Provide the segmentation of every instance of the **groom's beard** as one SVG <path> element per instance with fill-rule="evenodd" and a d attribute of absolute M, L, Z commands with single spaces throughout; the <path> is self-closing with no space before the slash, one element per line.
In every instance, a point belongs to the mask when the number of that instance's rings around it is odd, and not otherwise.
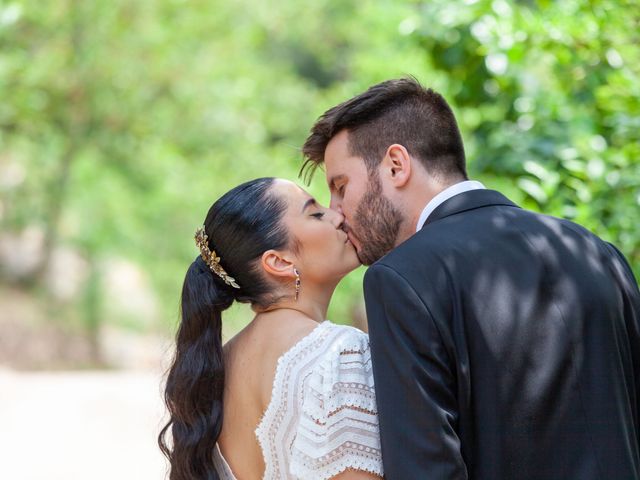
<path fill-rule="evenodd" d="M 348 227 L 360 243 L 360 249 L 357 254 L 362 264 L 369 266 L 394 248 L 400 227 L 404 219 L 403 214 L 382 194 L 382 186 L 376 174 L 369 177 L 368 187 L 356 210 L 353 224 Z"/>

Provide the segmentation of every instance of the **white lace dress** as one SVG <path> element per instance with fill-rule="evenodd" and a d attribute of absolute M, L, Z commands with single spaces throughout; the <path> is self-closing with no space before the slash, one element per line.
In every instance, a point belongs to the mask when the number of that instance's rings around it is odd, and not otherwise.
<path fill-rule="evenodd" d="M 324 321 L 278 359 L 270 402 L 255 432 L 263 453 L 265 464 L 264 480 L 298 479 L 305 480 L 324 480 L 350 469 L 362 470 L 383 476 L 377 413 L 368 336 L 357 329 Z M 223 480 L 237 480 L 217 446 L 214 455 L 217 470 Z"/>

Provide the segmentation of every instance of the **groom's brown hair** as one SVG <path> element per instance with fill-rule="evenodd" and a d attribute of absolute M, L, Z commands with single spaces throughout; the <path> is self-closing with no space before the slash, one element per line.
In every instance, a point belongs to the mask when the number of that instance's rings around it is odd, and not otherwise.
<path fill-rule="evenodd" d="M 396 143 L 403 145 L 411 155 L 419 160 L 430 174 L 447 178 L 455 177 L 467 179 L 463 142 L 453 113 L 443 97 L 431 89 L 426 89 L 413 77 L 385 81 L 373 86 L 363 93 L 328 110 L 316 122 L 302 149 L 305 160 L 300 172 L 310 178 L 317 167 L 323 163 L 326 146 L 334 136 L 345 129 L 349 132 L 348 139 L 349 150 L 352 155 L 363 158 L 370 175 L 380 163 L 389 145 Z"/>

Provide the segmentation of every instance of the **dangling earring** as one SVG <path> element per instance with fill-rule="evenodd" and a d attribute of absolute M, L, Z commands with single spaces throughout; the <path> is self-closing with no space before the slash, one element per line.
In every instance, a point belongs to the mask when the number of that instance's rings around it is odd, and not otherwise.
<path fill-rule="evenodd" d="M 299 271 L 294 266 L 293 270 L 295 275 L 296 275 L 295 286 L 295 301 L 297 301 L 299 296 L 300 286 L 301 284 Z"/>

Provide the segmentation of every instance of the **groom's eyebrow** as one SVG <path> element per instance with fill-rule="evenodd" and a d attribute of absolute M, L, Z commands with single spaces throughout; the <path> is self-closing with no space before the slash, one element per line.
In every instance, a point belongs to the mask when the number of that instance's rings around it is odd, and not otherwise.
<path fill-rule="evenodd" d="M 303 212 L 310 206 L 316 204 L 316 202 L 314 198 L 309 198 L 305 203 L 302 209 L 302 213 Z"/>

